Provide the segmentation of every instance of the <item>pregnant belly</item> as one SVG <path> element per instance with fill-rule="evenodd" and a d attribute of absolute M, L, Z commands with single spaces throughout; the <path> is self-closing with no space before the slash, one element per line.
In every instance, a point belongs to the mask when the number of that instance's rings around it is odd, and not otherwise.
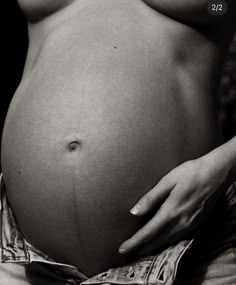
<path fill-rule="evenodd" d="M 37 100 L 37 104 L 27 96 L 27 105 L 24 100 L 15 103 L 9 112 L 4 132 L 2 148 L 2 164 L 4 177 L 10 201 L 21 229 L 31 243 L 58 261 L 75 265 L 88 275 L 94 274 L 126 262 L 126 257 L 120 256 L 118 252 L 119 245 L 139 228 L 144 221 L 130 215 L 129 210 L 142 195 L 154 186 L 161 177 L 171 169 L 186 159 L 192 158 L 209 148 L 212 143 L 203 136 L 200 142 L 193 143 L 190 152 L 186 148 L 186 142 L 192 135 L 187 132 L 186 117 L 180 105 L 168 96 L 164 99 L 153 93 L 150 97 L 141 96 L 142 90 L 141 86 L 125 95 L 119 96 L 120 88 L 104 95 L 104 88 L 73 100 L 68 95 L 62 100 Z"/>
<path fill-rule="evenodd" d="M 128 46 L 124 53 L 104 52 L 104 45 L 95 45 L 95 51 L 86 54 L 86 48 L 74 49 L 74 42 L 70 47 L 70 56 L 66 57 L 68 47 L 64 50 L 50 48 L 48 54 L 44 49 L 27 79 L 22 82 L 12 101 L 5 124 L 2 145 L 2 168 L 9 199 L 22 232 L 31 243 L 59 262 L 75 265 L 89 276 L 111 267 L 127 262 L 126 257 L 120 256 L 118 252 L 119 245 L 139 228 L 146 221 L 130 216 L 129 210 L 141 196 L 154 186 L 163 175 L 184 160 L 195 158 L 205 153 L 216 144 L 216 135 L 210 107 L 204 109 L 203 95 L 197 97 L 191 102 L 180 94 L 173 67 L 166 64 L 171 57 L 157 54 L 145 56 L 142 51 L 134 53 L 135 49 Z"/>

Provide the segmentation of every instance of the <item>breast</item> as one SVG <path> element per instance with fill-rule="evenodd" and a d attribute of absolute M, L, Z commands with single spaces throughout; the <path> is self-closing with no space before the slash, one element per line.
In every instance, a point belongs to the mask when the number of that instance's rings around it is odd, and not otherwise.
<path fill-rule="evenodd" d="M 199 98 L 194 100 L 194 107 L 183 101 L 175 71 L 176 67 L 170 42 L 166 40 L 165 30 L 161 29 L 158 37 L 150 29 L 147 33 L 146 25 L 134 25 L 132 19 L 138 16 L 126 14 L 124 7 L 120 13 L 115 10 L 104 18 L 104 12 L 93 9 L 95 17 L 89 17 L 85 14 L 81 15 L 79 25 L 77 18 L 50 33 L 40 50 L 31 70 L 24 78 L 15 95 L 10 107 L 4 129 L 2 147 L 2 164 L 4 179 L 10 201 L 22 231 L 28 240 L 57 261 L 75 265 L 88 275 L 92 275 L 113 266 L 123 264 L 128 261 L 117 253 L 119 245 L 139 228 L 145 221 L 130 216 L 129 210 L 140 197 L 155 185 L 162 176 L 184 160 L 194 158 L 212 148 L 215 135 L 208 136 L 209 129 L 212 125 L 213 113 L 209 115 L 201 110 Z M 198 127 L 198 134 L 191 129 L 193 124 Z M 126 25 L 119 26 L 121 16 Z M 166 53 L 157 53 L 165 47 Z M 143 23 L 148 23 L 145 17 Z"/>
<path fill-rule="evenodd" d="M 36 1 L 38 2 L 31 0 L 17 0 L 18 3 L 20 7 L 23 12 L 27 17 L 30 22 L 36 22 L 43 19 L 44 18 L 51 15 L 51 14 L 55 13 L 69 5 L 74 1 L 72 0 L 61 0 L 57 1 L 49 0 L 44 1 L 42 0 Z"/>

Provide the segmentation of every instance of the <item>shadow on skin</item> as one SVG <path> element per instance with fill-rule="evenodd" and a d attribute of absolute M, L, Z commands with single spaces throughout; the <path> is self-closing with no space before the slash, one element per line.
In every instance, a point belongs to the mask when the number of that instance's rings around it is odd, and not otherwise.
<path fill-rule="evenodd" d="M 52 269 L 47 267 L 48 266 L 43 264 L 37 263 L 31 263 L 33 264 L 26 265 L 25 268 L 25 273 L 30 285 L 65 285 L 65 279 L 61 278 L 58 274 L 54 273 Z"/>

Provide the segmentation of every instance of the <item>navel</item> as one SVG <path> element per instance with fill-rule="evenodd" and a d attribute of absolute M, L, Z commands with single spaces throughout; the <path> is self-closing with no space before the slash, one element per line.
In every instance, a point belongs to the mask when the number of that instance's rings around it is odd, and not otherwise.
<path fill-rule="evenodd" d="M 82 145 L 82 142 L 78 140 L 73 140 L 75 141 L 72 141 L 67 144 L 67 148 L 69 152 L 74 152 L 80 149 L 81 149 Z"/>

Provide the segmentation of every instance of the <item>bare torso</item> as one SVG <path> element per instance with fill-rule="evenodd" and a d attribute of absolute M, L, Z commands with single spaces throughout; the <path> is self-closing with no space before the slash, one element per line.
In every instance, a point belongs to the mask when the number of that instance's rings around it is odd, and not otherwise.
<path fill-rule="evenodd" d="M 33 244 L 58 261 L 75 265 L 89 275 L 126 262 L 125 257 L 121 257 L 118 252 L 119 245 L 140 227 L 143 221 L 131 216 L 128 211 L 140 197 L 157 183 L 159 179 L 171 169 L 186 160 L 198 158 L 222 142 L 214 105 L 214 83 L 218 78 L 221 49 L 202 33 L 186 25 L 177 22 L 153 10 L 141 1 L 110 0 L 78 1 L 37 23 L 31 25 L 29 50 L 23 77 L 20 85 L 12 101 L 5 124 L 2 145 L 2 168 L 9 199 L 23 233 Z"/>

